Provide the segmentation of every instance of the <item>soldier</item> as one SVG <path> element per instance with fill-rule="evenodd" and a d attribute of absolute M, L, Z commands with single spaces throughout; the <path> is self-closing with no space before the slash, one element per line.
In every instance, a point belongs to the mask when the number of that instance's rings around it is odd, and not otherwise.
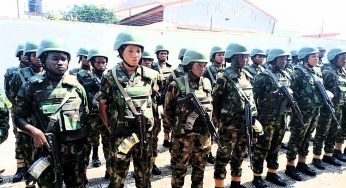
<path fill-rule="evenodd" d="M 177 103 L 178 100 L 184 100 L 184 97 L 189 93 L 194 93 L 207 113 L 212 113 L 211 94 L 212 88 L 209 80 L 202 76 L 205 70 L 208 61 L 204 55 L 194 50 L 187 50 L 184 56 L 183 64 L 189 71 L 187 75 L 176 78 L 169 84 L 165 100 L 165 118 L 168 126 L 172 127 L 172 147 L 171 156 L 172 178 L 171 182 L 172 188 L 180 188 L 184 186 L 184 180 L 189 162 L 192 163 L 191 187 L 196 188 L 202 188 L 203 184 L 204 172 L 207 155 L 210 151 L 211 147 L 211 140 L 210 135 L 206 126 L 196 113 L 193 106 L 189 105 L 187 102 Z"/>
<path fill-rule="evenodd" d="M 252 182 L 256 188 L 260 188 L 267 187 L 266 183 L 262 180 L 261 175 L 263 172 L 263 166 L 264 160 L 266 160 L 268 169 L 266 180 L 271 182 L 280 186 L 286 186 L 286 184 L 282 178 L 276 174 L 279 166 L 278 159 L 278 155 L 285 132 L 285 117 L 287 112 L 287 108 L 285 104 L 287 98 L 280 92 L 280 87 L 283 86 L 289 87 L 290 83 L 290 75 L 284 71 L 289 54 L 283 50 L 274 48 L 269 52 L 267 60 L 269 63 L 269 68 L 258 74 L 254 80 L 253 89 L 257 102 L 258 114 L 259 120 L 263 126 L 264 134 L 259 136 L 254 149 L 253 160 L 253 168 L 254 178 Z"/>
<path fill-rule="evenodd" d="M 252 64 L 245 67 L 244 69 L 248 71 L 252 76 L 254 79 L 256 75 L 257 75 L 265 70 L 266 69 L 262 67 L 262 63 L 263 64 L 266 57 L 266 55 L 264 51 L 260 49 L 256 48 L 252 50 L 250 55 L 252 62 Z M 251 83 L 253 83 L 253 79 L 252 78 Z"/>
<path fill-rule="evenodd" d="M 219 188 L 224 187 L 224 180 L 226 177 L 227 172 L 225 168 L 230 161 L 232 179 L 231 184 L 231 188 L 244 187 L 240 185 L 242 171 L 241 166 L 247 146 L 246 145 L 245 108 L 245 104 L 250 104 L 254 116 L 257 114 L 253 96 L 252 87 L 250 81 L 252 77 L 244 68 L 249 59 L 250 53 L 244 46 L 232 43 L 227 46 L 225 57 L 225 61 L 231 63 L 231 66 L 218 73 L 216 83 L 213 89 L 213 106 L 214 110 L 213 115 L 220 124 L 219 132 L 221 145 L 226 149 L 218 148 L 216 156 L 214 176 L 215 182 L 215 187 Z M 252 125 L 256 132 L 261 132 L 262 128 L 259 122 L 252 120 L 257 123 Z"/>
<path fill-rule="evenodd" d="M 287 162 L 285 174 L 297 181 L 302 181 L 302 177 L 299 171 L 310 176 L 315 176 L 317 172 L 306 164 L 306 157 L 308 154 L 309 141 L 311 140 L 311 135 L 316 127 L 319 115 L 319 110 L 322 105 L 322 99 L 316 87 L 315 79 L 319 79 L 313 69 L 317 65 L 319 54 L 317 49 L 309 47 L 302 47 L 298 53 L 298 59 L 302 61 L 302 64 L 296 66 L 291 74 L 292 80 L 291 87 L 294 93 L 295 98 L 301 110 L 305 126 L 300 125 L 297 116 L 294 112 L 289 125 L 291 132 L 288 144 L 288 149 L 286 154 Z M 299 156 L 297 165 L 295 168 L 295 160 L 297 153 Z"/>
<path fill-rule="evenodd" d="M 78 52 L 77 53 L 77 57 L 79 58 L 78 65 L 81 61 L 81 67 L 77 68 L 75 68 L 69 71 L 69 74 L 72 75 L 77 75 L 78 72 L 82 70 L 85 70 L 89 72 L 91 71 L 91 68 L 88 59 L 87 61 L 87 57 L 89 52 L 87 49 L 83 48 L 79 48 Z"/>
<path fill-rule="evenodd" d="M 10 95 L 10 81 L 11 81 L 13 76 L 17 73 L 20 68 L 24 68 L 29 66 L 30 65 L 28 61 L 26 55 L 25 57 L 23 52 L 24 50 L 24 46 L 23 44 L 19 44 L 17 47 L 15 54 L 15 55 L 18 59 L 20 64 L 19 63 L 19 67 L 12 67 L 7 69 L 5 74 L 4 77 L 4 83 L 5 93 L 8 99 L 9 97 L 10 99 L 9 93 Z"/>
<path fill-rule="evenodd" d="M 15 123 L 18 127 L 32 136 L 34 142 L 34 146 L 38 149 L 38 156 L 46 155 L 49 152 L 56 152 L 58 160 L 56 164 L 60 163 L 62 170 L 61 174 L 53 169 L 58 167 L 51 163 L 38 179 L 39 186 L 46 187 L 53 187 L 57 184 L 62 186 L 62 182 L 56 182 L 58 176 L 63 181 L 67 187 L 83 187 L 84 171 L 84 148 L 86 133 L 85 127 L 83 121 L 88 110 L 87 105 L 87 97 L 84 88 L 79 83 L 75 76 L 64 74 L 67 70 L 70 59 L 70 54 L 63 42 L 57 39 L 44 39 L 39 45 L 36 55 L 41 60 L 46 71 L 44 75 L 36 75 L 29 78 L 29 81 L 22 85 L 18 93 L 14 110 Z M 53 143 L 57 143 L 56 146 L 48 144 L 46 134 L 54 135 L 57 139 L 53 139 Z M 32 116 L 35 120 L 36 124 L 31 124 L 26 120 Z M 45 146 L 49 149 L 43 148 Z"/>
<path fill-rule="evenodd" d="M 157 81 L 159 74 L 153 70 L 139 65 L 144 47 L 134 35 L 128 32 L 120 32 L 116 38 L 114 49 L 118 51 L 120 57 L 123 61 L 117 65 L 103 77 L 98 98 L 100 115 L 104 124 L 110 129 L 110 156 L 111 166 L 109 187 L 114 188 L 124 187 L 124 182 L 128 172 L 131 159 L 133 159 L 134 171 L 134 175 L 136 187 L 145 188 L 151 188 L 150 180 L 152 168 L 153 138 L 152 127 L 154 123 L 153 112 L 153 102 L 158 90 Z"/>
<path fill-rule="evenodd" d="M 142 58 L 141 65 L 146 67 L 151 68 L 152 64 L 154 60 L 154 58 L 150 52 L 146 51 L 145 50 L 142 54 Z"/>
<path fill-rule="evenodd" d="M 0 93 L 0 144 L 1 144 L 7 139 L 8 135 L 8 131 L 10 126 L 9 123 L 9 110 L 12 106 L 12 105 L 5 95 L 1 90 Z M 4 169 L 0 169 L 0 183 L 4 182 L 3 181 L 3 179 L 1 175 L 4 171 Z"/>
<path fill-rule="evenodd" d="M 96 94 L 100 88 L 102 76 L 103 76 L 107 67 L 108 57 L 106 53 L 98 49 L 90 49 L 87 59 L 92 66 L 92 71 L 82 70 L 77 73 L 77 79 L 83 86 L 87 94 L 88 99 L 88 103 L 89 113 L 86 120 L 87 134 L 86 152 L 85 165 L 87 169 L 89 163 L 89 159 L 91 151 L 93 151 L 92 158 L 92 166 L 97 167 L 101 166 L 101 162 L 98 155 L 98 148 L 100 140 L 100 134 L 101 136 L 104 156 L 106 160 L 106 167 L 105 178 L 109 180 L 109 175 L 108 171 L 109 167 L 109 132 L 103 124 L 98 111 L 98 103 L 95 98 Z"/>
<path fill-rule="evenodd" d="M 315 137 L 314 142 L 314 146 L 313 150 L 314 156 L 312 162 L 312 164 L 317 168 L 322 170 L 326 169 L 322 163 L 322 161 L 329 164 L 336 166 L 341 166 L 341 163 L 336 160 L 337 159 L 346 162 L 346 156 L 342 156 L 341 150 L 343 139 L 336 140 L 339 133 L 340 134 L 336 124 L 332 119 L 332 115 L 324 105 L 321 109 L 321 114 L 317 125 Z M 328 60 L 330 63 L 329 68 L 322 72 L 325 89 L 332 92 L 334 96 L 332 100 L 335 111 L 335 114 L 338 120 L 340 121 L 342 117 L 342 108 L 344 108 L 346 100 L 346 73 L 343 67 L 344 67 L 346 58 L 346 50 L 339 48 L 332 48 L 328 53 Z M 324 142 L 324 155 L 322 160 L 320 159 L 323 146 Z M 333 153 L 334 144 L 336 147 Z"/>
<path fill-rule="evenodd" d="M 209 55 L 209 59 L 212 64 L 205 69 L 207 69 L 204 73 L 203 77 L 208 78 L 212 84 L 212 88 L 216 83 L 216 77 L 217 73 L 223 69 L 224 62 L 224 58 L 225 50 L 218 46 L 214 46 L 211 50 Z M 215 162 L 215 157 L 213 157 L 211 150 L 210 153 L 208 155 L 207 162 L 211 164 L 214 164 Z M 214 125 L 218 128 L 218 123 L 213 120 L 214 121 Z"/>
<path fill-rule="evenodd" d="M 169 83 L 168 79 L 170 74 L 172 74 L 173 70 L 172 65 L 168 63 L 168 60 L 169 50 L 162 45 L 157 45 L 155 49 L 155 52 L 158 62 L 153 63 L 153 67 L 159 67 L 157 68 L 152 68 L 155 70 L 159 69 L 162 73 L 163 77 L 163 82 L 159 92 L 160 97 L 157 101 L 158 106 L 163 105 L 166 92 L 166 88 Z M 166 126 L 165 122 L 163 122 L 164 132 L 164 139 L 163 146 L 168 148 L 171 145 L 169 139 L 169 135 L 170 131 L 168 127 Z M 177 77 L 176 74 L 175 77 Z"/>
<path fill-rule="evenodd" d="M 323 63 L 323 59 L 325 55 L 326 51 L 326 49 L 320 46 L 318 47 L 319 53 L 319 61 L 318 63 L 321 67 Z"/>
<path fill-rule="evenodd" d="M 32 41 L 25 42 L 23 54 L 28 58 L 26 58 L 30 64 L 30 67 L 21 68 L 13 77 L 11 81 L 10 90 L 10 95 L 9 93 L 10 101 L 16 106 L 15 96 L 16 97 L 21 86 L 24 83 L 31 77 L 38 74 L 43 74 L 43 67 L 41 62 L 36 56 L 36 52 L 38 47 L 37 43 Z M 24 160 L 24 166 L 18 169 L 19 173 L 13 176 L 12 182 L 15 183 L 21 181 L 23 177 L 22 173 L 25 173 L 28 168 L 32 165 L 34 158 L 34 149 L 32 140 L 31 136 L 17 129 L 16 125 L 14 124 L 16 143 L 15 141 L 16 155 L 16 160 Z M 32 120 L 31 123 L 35 123 Z"/>

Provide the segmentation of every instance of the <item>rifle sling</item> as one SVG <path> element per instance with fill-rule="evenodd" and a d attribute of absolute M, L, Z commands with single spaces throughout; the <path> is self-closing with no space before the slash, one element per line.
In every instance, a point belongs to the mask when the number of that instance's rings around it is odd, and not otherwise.
<path fill-rule="evenodd" d="M 207 69 L 210 79 L 211 77 L 212 83 L 213 85 L 214 83 L 215 85 L 216 81 L 211 71 L 210 66 L 208 66 Z"/>

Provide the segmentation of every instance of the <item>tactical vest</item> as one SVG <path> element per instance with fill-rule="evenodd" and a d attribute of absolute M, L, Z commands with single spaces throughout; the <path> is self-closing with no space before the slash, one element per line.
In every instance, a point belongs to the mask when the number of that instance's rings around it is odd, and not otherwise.
<path fill-rule="evenodd" d="M 155 79 L 154 77 L 157 76 L 157 72 L 151 69 L 141 66 L 138 67 L 140 75 L 132 75 L 130 79 L 128 79 L 124 71 L 119 67 L 121 66 L 116 66 L 112 72 L 113 80 L 116 75 L 118 80 L 123 87 L 125 91 L 131 99 L 137 111 L 143 110 L 144 115 L 147 119 L 148 123 L 153 123 L 153 117 L 152 100 L 151 95 L 152 97 L 152 86 Z M 134 119 L 134 115 L 126 103 L 124 97 L 119 90 L 115 82 L 112 85 L 115 96 L 114 97 L 114 103 L 113 105 L 117 106 L 122 109 L 117 109 L 119 114 L 119 120 L 123 122 L 130 121 Z M 138 74 L 138 70 L 137 72 L 133 74 Z"/>
<path fill-rule="evenodd" d="M 296 97 L 294 98 L 297 100 L 299 107 L 303 109 L 307 109 L 316 108 L 322 106 L 322 98 L 321 98 L 317 87 L 315 83 L 315 81 L 311 74 L 314 74 L 301 65 L 299 65 L 294 68 L 295 75 L 298 71 L 300 72 L 299 76 L 302 76 L 298 78 L 295 79 L 298 79 L 298 83 L 301 83 L 301 85 L 292 87 L 293 88 L 297 88 L 294 92 Z M 322 79 L 319 78 L 321 82 L 322 83 L 323 83 Z"/>
<path fill-rule="evenodd" d="M 212 106 L 212 99 L 211 95 L 212 89 L 210 82 L 207 78 L 201 77 L 198 85 L 198 89 L 191 88 L 188 78 L 188 75 L 183 76 L 175 79 L 181 93 L 177 100 L 185 98 L 187 93 L 194 92 L 199 101 L 202 107 L 209 115 L 211 117 L 213 107 Z M 201 133 L 205 133 L 207 129 L 206 125 L 196 116 L 196 112 L 194 112 L 194 108 L 187 103 L 179 104 L 176 110 L 176 115 L 178 116 L 178 120 L 176 123 L 176 129 L 174 130 L 175 134 L 179 134 L 191 132 Z M 187 124 L 192 126 L 186 126 Z"/>
<path fill-rule="evenodd" d="M 288 74 L 284 72 L 283 71 L 284 76 L 280 73 L 274 74 L 270 69 L 266 69 L 261 73 L 259 74 L 263 74 L 267 76 L 271 83 L 271 91 L 261 91 L 266 93 L 265 94 L 264 98 L 260 98 L 256 101 L 258 101 L 258 109 L 261 114 L 281 115 L 287 112 L 287 105 L 288 101 L 287 101 L 285 96 L 279 92 L 278 92 L 282 86 L 290 87 L 290 78 Z"/>
<path fill-rule="evenodd" d="M 98 112 L 98 107 L 94 105 L 93 104 L 93 100 L 95 96 L 100 89 L 101 82 L 101 78 L 100 78 L 93 72 L 88 71 L 84 70 L 80 70 L 82 71 L 78 72 L 77 77 L 79 81 L 83 86 L 87 93 L 88 101 L 88 106 L 91 113 Z"/>
<path fill-rule="evenodd" d="M 81 86 L 78 82 L 75 76 L 65 75 L 55 88 L 53 87 L 51 81 L 47 78 L 39 75 L 28 78 L 31 86 L 31 93 L 33 93 L 34 99 L 34 109 L 38 111 L 34 114 L 46 131 L 58 134 L 61 141 L 66 142 L 80 139 L 85 137 L 85 128 L 84 130 L 82 115 L 85 115 L 84 101 L 81 97 Z"/>
<path fill-rule="evenodd" d="M 215 65 L 210 65 L 212 66 L 209 66 L 205 69 L 207 69 L 205 74 L 203 75 L 208 78 L 212 84 L 213 86 L 216 82 L 216 76 L 219 70 L 218 69 Z"/>
<path fill-rule="evenodd" d="M 163 78 L 165 81 L 168 77 L 173 71 L 171 65 L 166 62 L 165 61 L 162 65 L 162 66 L 158 63 L 162 72 L 163 76 Z"/>
<path fill-rule="evenodd" d="M 227 78 L 231 83 L 232 79 L 233 83 L 230 84 L 232 88 L 227 88 L 230 90 L 222 101 L 221 115 L 226 116 L 232 116 L 238 114 L 243 114 L 245 109 L 246 101 L 242 95 L 240 89 L 246 95 L 252 106 L 252 109 L 253 115 L 257 115 L 257 111 L 254 100 L 254 96 L 252 88 L 253 88 L 250 82 L 252 78 L 251 74 L 247 72 L 247 71 L 243 69 L 240 73 L 240 74 L 236 72 L 236 70 L 231 66 L 224 69 L 223 76 Z"/>
<path fill-rule="evenodd" d="M 344 69 L 343 68 L 341 74 L 334 66 L 332 69 L 332 67 L 328 70 L 327 70 L 322 74 L 325 75 L 332 74 L 336 81 L 335 85 L 336 84 L 331 92 L 334 94 L 333 103 L 339 105 L 343 105 L 346 101 L 346 73 Z"/>
<path fill-rule="evenodd" d="M 35 75 L 36 74 L 32 71 L 31 67 L 28 67 L 20 69 L 18 75 L 20 78 L 22 83 L 24 83 L 31 77 Z"/>
<path fill-rule="evenodd" d="M 248 71 L 252 76 L 253 78 L 257 75 L 265 70 L 261 65 L 255 65 L 254 63 L 250 65 L 245 67 L 244 69 Z"/>

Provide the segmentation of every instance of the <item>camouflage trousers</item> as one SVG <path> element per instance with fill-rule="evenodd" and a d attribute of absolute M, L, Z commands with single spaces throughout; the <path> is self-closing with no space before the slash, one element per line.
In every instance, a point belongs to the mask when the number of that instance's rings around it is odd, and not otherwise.
<path fill-rule="evenodd" d="M 172 178 L 171 182 L 172 188 L 180 188 L 184 186 L 184 179 L 187 173 L 187 169 L 190 161 L 192 164 L 192 171 L 191 180 L 192 182 L 191 187 L 196 188 L 202 188 L 203 186 L 204 172 L 207 155 L 211 149 L 211 139 L 209 133 L 205 134 L 190 133 L 190 134 L 177 135 L 173 135 L 172 138 L 171 164 L 172 170 Z"/>
<path fill-rule="evenodd" d="M 299 122 L 294 112 L 289 125 L 291 133 L 288 144 L 288 149 L 286 155 L 287 160 L 290 161 L 294 161 L 296 158 L 297 154 L 299 154 L 299 156 L 305 157 L 308 155 L 309 151 L 308 149 L 310 140 L 311 140 L 312 134 L 316 127 L 318 122 L 320 108 L 316 108 L 312 109 L 306 110 L 301 109 L 302 113 L 303 120 L 306 126 L 302 126 Z"/>
<path fill-rule="evenodd" d="M 63 179 L 65 184 L 67 188 L 77 188 L 84 187 L 83 183 L 84 177 L 84 163 L 83 159 L 85 158 L 85 154 L 84 147 L 86 140 L 82 139 L 74 142 L 66 143 L 59 145 L 59 155 L 63 171 Z M 38 180 L 38 185 L 43 188 L 51 188 L 55 187 L 54 181 L 55 177 L 55 174 L 52 166 L 49 166 L 41 175 Z"/>
<path fill-rule="evenodd" d="M 161 129 L 161 119 L 158 117 L 154 117 L 154 121 L 153 134 L 153 157 L 157 157 L 158 155 L 158 150 L 157 152 L 158 144 L 158 134 L 160 133 Z"/>
<path fill-rule="evenodd" d="M 90 158 L 92 147 L 98 147 L 100 143 L 100 137 L 101 135 L 102 142 L 102 146 L 104 157 L 106 160 L 106 166 L 107 172 L 110 167 L 109 164 L 109 152 L 110 154 L 109 147 L 109 133 L 105 126 L 104 126 L 100 116 L 89 116 L 87 119 L 87 141 L 85 147 L 86 147 L 85 164 L 87 166 L 88 166 Z"/>
<path fill-rule="evenodd" d="M 32 137 L 28 134 L 24 132 L 20 131 L 19 130 L 15 136 L 16 139 L 15 144 L 15 158 L 24 160 L 24 166 L 26 167 L 30 167 L 31 164 L 33 164 L 33 162 L 35 154 L 35 149 L 33 145 L 33 141 Z"/>
<path fill-rule="evenodd" d="M 218 148 L 214 168 L 215 168 L 214 175 L 214 179 L 225 179 L 227 174 L 226 167 L 229 162 L 231 167 L 231 176 L 236 176 L 240 177 L 242 174 L 242 169 L 241 167 L 243 160 L 245 154 L 247 149 L 246 141 L 245 122 L 244 116 L 240 116 L 236 117 L 227 117 L 226 120 L 221 120 L 221 122 L 219 130 L 220 142 L 224 149 Z"/>
<path fill-rule="evenodd" d="M 124 157 L 124 156 L 118 153 L 118 149 L 119 145 L 123 142 L 126 137 L 118 137 L 111 135 L 110 138 L 110 172 L 109 170 L 110 176 L 110 181 L 109 188 L 123 188 L 125 179 L 128 173 L 130 164 L 132 158 L 134 169 L 134 175 L 136 187 L 141 188 L 151 188 L 151 183 L 150 181 L 153 164 L 152 160 L 153 152 L 153 147 L 152 149 L 153 141 L 153 134 L 151 131 L 147 131 L 146 157 L 148 160 L 143 169 L 142 166 L 142 161 L 141 154 L 140 143 L 135 144 L 131 149 L 128 154 Z"/>
<path fill-rule="evenodd" d="M 278 160 L 278 155 L 285 132 L 285 115 L 279 115 L 275 116 L 270 114 L 259 115 L 259 120 L 263 126 L 263 130 L 264 134 L 258 136 L 257 142 L 253 154 L 253 172 L 261 174 L 263 171 L 263 166 L 264 160 L 266 160 L 268 169 L 278 169 L 279 165 Z"/>
<path fill-rule="evenodd" d="M 336 143 L 340 143 L 343 144 L 345 139 L 346 139 L 346 109 L 346 104 L 343 104 L 342 110 L 342 114 L 345 114 L 345 115 L 342 115 L 342 119 L 340 124 L 341 126 L 341 130 L 339 130 L 339 131 L 336 138 Z"/>
<path fill-rule="evenodd" d="M 330 112 L 323 106 L 321 109 L 321 113 L 319 118 L 317 127 L 316 128 L 316 132 L 313 145 L 313 153 L 316 155 L 321 155 L 323 146 L 324 143 L 324 151 L 327 153 L 332 153 L 334 148 L 335 143 L 338 132 L 336 125 L 336 123 L 332 120 L 332 116 Z M 342 110 L 340 105 L 335 105 L 334 107 L 336 116 L 339 121 L 340 122 L 342 115 Z"/>

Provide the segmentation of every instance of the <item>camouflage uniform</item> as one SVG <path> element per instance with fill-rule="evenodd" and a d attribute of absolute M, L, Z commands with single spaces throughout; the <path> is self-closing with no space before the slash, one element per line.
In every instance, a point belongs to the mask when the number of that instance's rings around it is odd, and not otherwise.
<path fill-rule="evenodd" d="M 253 107 L 253 113 L 256 114 L 257 112 L 254 101 L 251 82 L 252 76 L 246 70 L 237 68 L 233 64 L 226 68 L 221 72 L 218 73 L 217 78 L 216 85 L 213 90 L 214 114 L 219 120 L 221 122 L 219 132 L 221 145 L 227 147 L 223 149 L 218 148 L 217 152 L 215 164 L 214 178 L 220 180 L 226 179 L 226 169 L 227 163 L 230 162 L 231 168 L 231 176 L 241 176 L 242 172 L 241 166 L 247 146 L 246 145 L 245 118 L 245 101 L 236 88 L 242 89 L 250 101 Z M 231 80 L 238 85 L 235 87 Z"/>
<path fill-rule="evenodd" d="M 78 82 L 75 76 L 65 75 L 58 83 L 45 76 L 37 75 L 30 78 L 20 89 L 17 96 L 17 101 L 14 112 L 16 123 L 18 118 L 26 119 L 35 116 L 35 122 L 41 122 L 33 125 L 45 133 L 54 133 L 57 137 L 59 145 L 59 156 L 64 174 L 63 178 L 65 183 L 66 187 L 82 187 L 84 178 L 84 161 L 85 153 L 84 148 L 86 132 L 85 128 L 83 125 L 84 115 L 88 112 L 87 103 L 87 97 L 84 89 Z M 54 172 L 52 166 L 49 166 L 38 179 L 38 185 L 45 187 L 54 187 Z M 70 97 L 58 112 L 60 119 L 51 126 L 49 124 L 51 116 L 56 112 L 57 108 L 61 103 L 63 99 L 70 92 Z M 48 154 L 42 149 L 38 151 L 38 155 Z"/>
<path fill-rule="evenodd" d="M 89 113 L 86 120 L 87 134 L 86 154 L 85 163 L 87 167 L 89 163 L 90 152 L 91 154 L 92 147 L 99 147 L 100 134 L 102 138 L 102 142 L 104 157 L 106 160 L 106 169 L 109 169 L 109 133 L 105 126 L 104 126 L 102 121 L 99 115 L 98 109 L 98 105 L 94 98 L 100 87 L 102 75 L 97 75 L 94 70 L 92 71 L 83 70 L 77 73 L 77 77 L 78 81 L 82 84 L 85 89 L 87 93 L 89 109 Z"/>
<path fill-rule="evenodd" d="M 253 157 L 253 172 L 260 174 L 263 172 L 263 163 L 266 158 L 268 168 L 277 170 L 279 166 L 278 161 L 278 153 L 281 147 L 281 143 L 283 139 L 285 132 L 285 126 L 284 122 L 285 116 L 287 112 L 287 108 L 285 104 L 287 98 L 279 92 L 280 86 L 285 86 L 289 87 L 289 80 L 290 78 L 287 72 L 281 71 L 284 73 L 282 74 L 278 71 L 276 67 L 274 67 L 265 70 L 257 76 L 254 80 L 253 88 L 255 95 L 257 103 L 259 120 L 263 126 L 264 134 L 259 136 L 258 135 L 258 140 L 255 146 Z"/>
<path fill-rule="evenodd" d="M 133 133 L 138 133 L 138 124 L 134 120 L 134 116 L 129 108 L 126 104 L 125 100 L 115 82 L 114 77 L 115 76 L 128 94 L 131 97 L 136 108 L 142 107 L 147 125 L 146 135 L 147 137 L 147 155 L 148 159 L 152 159 L 153 150 L 152 146 L 153 138 L 152 127 L 154 123 L 152 102 L 158 91 L 157 81 L 158 77 L 158 73 L 155 71 L 146 67 L 138 66 L 136 72 L 129 76 L 121 63 L 117 65 L 103 77 L 99 94 L 98 99 L 100 103 L 108 105 L 109 125 L 108 125 L 111 131 L 110 136 L 110 163 L 111 167 L 110 172 L 110 182 L 109 187 L 113 187 L 117 188 L 124 187 L 124 181 L 128 172 L 131 159 L 133 159 L 136 187 L 143 187 L 147 188 L 151 187 L 150 181 L 152 166 L 152 162 L 148 161 L 147 166 L 142 170 L 140 156 L 141 152 L 139 144 L 135 144 L 127 154 L 125 155 L 119 151 L 119 147 L 123 143 L 125 139 Z"/>
<path fill-rule="evenodd" d="M 9 123 L 9 108 L 11 108 L 11 104 L 3 93 L 4 92 L 0 91 L 0 127 L 0 144 L 1 144 L 7 139 L 8 135 L 8 131 L 10 126 Z"/>
<path fill-rule="evenodd" d="M 18 73 L 19 69 L 18 67 L 12 67 L 7 69 L 5 74 L 4 77 L 4 83 L 5 93 L 8 99 L 9 97 L 10 99 L 10 91 L 11 81 L 14 75 Z"/>
<path fill-rule="evenodd" d="M 259 65 L 255 63 L 252 63 L 252 64 L 245 67 L 244 69 L 248 71 L 252 76 L 254 79 L 255 77 L 255 76 L 261 73 L 265 70 L 262 66 L 263 65 Z M 252 78 L 251 82 L 252 84 L 254 80 Z"/>
<path fill-rule="evenodd" d="M 192 182 L 191 187 L 203 187 L 204 172 L 207 155 L 210 151 L 211 147 L 211 140 L 209 132 L 202 121 L 196 117 L 192 122 L 188 122 L 190 116 L 194 114 L 194 109 L 187 104 L 177 104 L 177 100 L 186 97 L 186 94 L 191 92 L 195 93 L 197 97 L 201 102 L 202 106 L 208 113 L 212 113 L 211 96 L 211 91 L 212 89 L 209 80 L 203 77 L 197 78 L 190 73 L 182 77 L 177 78 L 168 86 L 168 90 L 165 99 L 165 118 L 168 126 L 172 128 L 172 148 L 171 155 L 172 177 L 171 183 L 173 188 L 183 187 L 184 183 L 184 179 L 187 173 L 187 168 L 190 161 L 192 164 L 192 175 L 191 180 Z M 192 127 L 188 128 L 187 124 L 191 123 Z"/>
<path fill-rule="evenodd" d="M 219 71 L 223 69 L 218 67 L 217 66 L 213 64 L 209 66 L 205 69 L 207 70 L 205 71 L 203 76 L 206 78 L 208 78 L 212 84 L 212 87 L 216 82 L 216 76 Z"/>
<path fill-rule="evenodd" d="M 292 75 L 292 90 L 294 91 L 294 95 L 301 110 L 304 123 L 307 125 L 304 128 L 299 122 L 294 112 L 289 125 L 291 129 L 291 133 L 288 144 L 288 149 L 286 155 L 288 161 L 293 161 L 296 159 L 296 155 L 299 154 L 299 156 L 306 157 L 308 154 L 309 141 L 310 141 L 312 133 L 317 126 L 320 108 L 322 105 L 322 100 L 317 89 L 312 75 L 317 75 L 313 70 L 308 70 L 305 66 L 301 65 L 297 65 L 294 69 Z"/>

